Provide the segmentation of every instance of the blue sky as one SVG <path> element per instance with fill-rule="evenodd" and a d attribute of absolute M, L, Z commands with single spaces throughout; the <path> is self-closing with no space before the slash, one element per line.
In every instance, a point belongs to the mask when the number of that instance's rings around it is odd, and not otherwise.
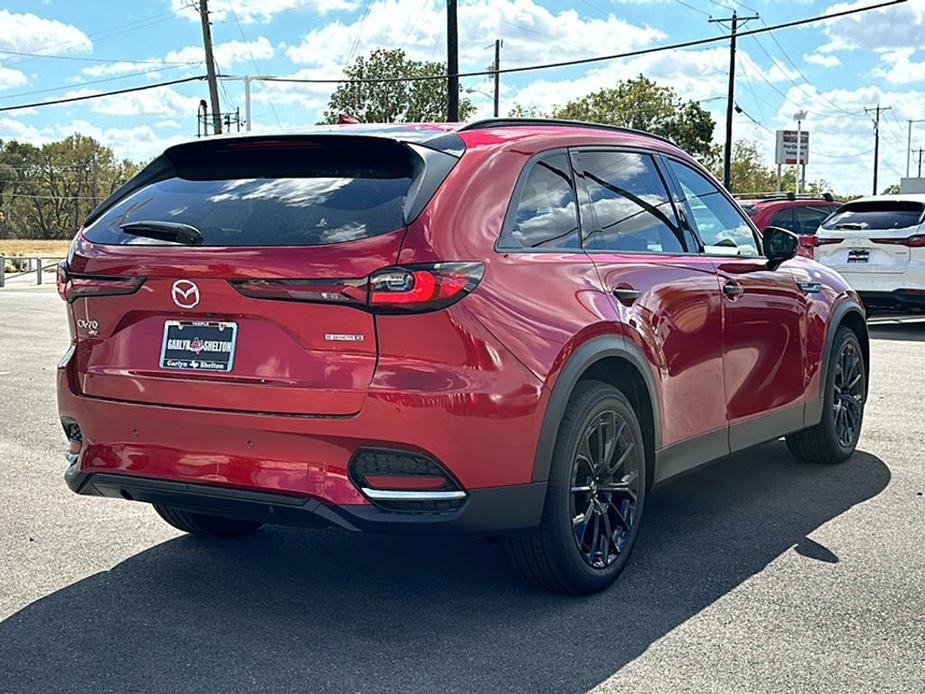
<path fill-rule="evenodd" d="M 735 138 L 753 139 L 773 158 L 773 129 L 793 126 L 792 113 L 805 108 L 812 139 L 808 179 L 826 178 L 842 193 L 870 193 L 874 129 L 863 107 L 880 104 L 894 108 L 882 117 L 880 187 L 897 181 L 905 173 L 907 119 L 925 119 L 925 0 L 912 0 L 893 8 L 740 40 L 736 102 L 746 112 L 735 117 Z M 172 79 L 203 72 L 200 26 L 191 0 L 38 0 L 7 0 L 0 7 L 0 107 Z M 504 39 L 503 67 L 592 56 L 716 34 L 720 29 L 707 18 L 728 15 L 731 9 L 762 15 L 750 28 L 873 2 L 788 1 L 784 2 L 717 0 L 586 0 L 570 3 L 551 0 L 459 0 L 461 69 L 484 69 L 491 63 L 494 38 Z M 445 1 L 413 0 L 212 0 L 214 42 L 220 71 L 230 74 L 269 74 L 308 77 L 339 77 L 350 58 L 378 47 L 401 47 L 418 59 L 444 59 Z M 0 113 L 0 138 L 44 142 L 76 132 L 92 135 L 130 159 L 147 160 L 169 143 L 195 135 L 197 102 L 208 95 L 202 82 L 79 103 Z M 725 43 L 697 49 L 669 52 L 583 67 L 504 76 L 501 112 L 517 103 L 547 108 L 640 73 L 675 88 L 687 98 L 698 99 L 715 115 L 717 141 L 723 133 L 725 95 L 729 53 Z M 317 122 L 326 104 L 330 85 L 278 85 L 254 88 L 254 128 L 296 127 Z M 478 79 L 463 80 L 482 115 L 490 115 L 489 82 Z M 244 106 L 240 82 L 223 84 L 223 107 Z M 925 147 L 925 122 L 914 125 L 913 148 Z M 15 53 L 38 53 L 60 57 L 22 56 Z"/>

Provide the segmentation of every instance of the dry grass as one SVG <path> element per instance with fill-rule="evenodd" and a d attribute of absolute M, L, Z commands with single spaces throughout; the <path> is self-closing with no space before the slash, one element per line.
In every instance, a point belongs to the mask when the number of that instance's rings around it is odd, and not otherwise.
<path fill-rule="evenodd" d="M 26 239 L 6 240 L 0 239 L 0 255 L 7 256 L 41 256 L 49 258 L 62 257 L 67 255 L 70 240 L 30 240 Z"/>

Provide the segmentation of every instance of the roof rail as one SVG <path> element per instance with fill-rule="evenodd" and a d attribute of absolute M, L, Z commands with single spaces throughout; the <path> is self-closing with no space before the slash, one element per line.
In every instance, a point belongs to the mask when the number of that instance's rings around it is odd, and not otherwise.
<path fill-rule="evenodd" d="M 738 193 L 733 193 L 733 197 L 737 199 L 762 200 L 786 200 L 809 199 L 822 199 L 833 203 L 836 200 L 831 192 L 826 192 L 819 194 L 797 194 L 791 191 L 778 191 L 776 192 Z"/>
<path fill-rule="evenodd" d="M 540 126 L 547 125 L 590 128 L 651 137 L 662 141 L 677 147 L 678 145 L 668 138 L 651 132 L 625 127 L 574 120 L 550 118 L 487 118 L 462 125 L 457 131 L 475 130 L 488 128 L 522 126 Z"/>

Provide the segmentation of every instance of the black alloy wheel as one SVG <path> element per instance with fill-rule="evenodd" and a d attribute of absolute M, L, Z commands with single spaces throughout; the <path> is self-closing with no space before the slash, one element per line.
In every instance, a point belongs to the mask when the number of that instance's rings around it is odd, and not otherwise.
<path fill-rule="evenodd" d="M 637 450 L 626 421 L 615 410 L 608 409 L 595 415 L 585 428 L 579 440 L 572 467 L 571 516 L 576 546 L 587 564 L 597 570 L 613 564 L 624 549 L 636 518 L 637 499 L 641 477 L 638 468 L 642 457 L 632 454 Z"/>

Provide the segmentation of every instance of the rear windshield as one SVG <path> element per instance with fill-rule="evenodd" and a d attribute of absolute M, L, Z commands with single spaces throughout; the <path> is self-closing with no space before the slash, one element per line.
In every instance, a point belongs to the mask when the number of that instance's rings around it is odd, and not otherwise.
<path fill-rule="evenodd" d="M 878 229 L 882 230 L 891 229 L 898 229 L 916 226 L 922 222 L 925 211 L 925 207 L 922 203 L 910 201 L 884 201 L 847 203 L 821 225 L 825 229 Z"/>
<path fill-rule="evenodd" d="M 156 221 L 189 224 L 201 232 L 204 246 L 313 246 L 365 239 L 403 227 L 405 203 L 421 165 L 414 154 L 397 142 L 355 138 L 320 139 L 275 147 L 245 141 L 237 146 L 205 150 L 199 143 L 169 154 L 170 165 L 157 179 L 123 198 L 93 222 L 84 233 L 90 241 L 106 244 L 164 245 L 170 242 L 127 233 L 121 227 L 129 222 Z"/>

